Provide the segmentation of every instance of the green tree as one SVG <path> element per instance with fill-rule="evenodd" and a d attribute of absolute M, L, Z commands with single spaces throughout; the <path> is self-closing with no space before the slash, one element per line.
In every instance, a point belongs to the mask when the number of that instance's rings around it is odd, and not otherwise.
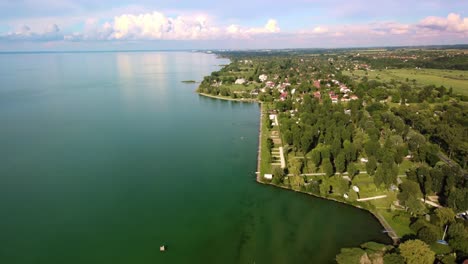
<path fill-rule="evenodd" d="M 440 207 L 435 210 L 435 214 L 437 218 L 437 224 L 442 228 L 447 224 L 449 224 L 455 221 L 455 215 L 454 211 L 450 208 L 442 207 Z"/>
<path fill-rule="evenodd" d="M 356 163 L 350 163 L 347 168 L 347 171 L 350 178 L 353 179 L 354 177 L 358 172 L 358 170 L 355 164 Z"/>
<path fill-rule="evenodd" d="M 317 148 L 316 148 L 311 151 L 312 161 L 317 168 L 320 165 L 321 161 L 321 154 L 319 149 Z"/>
<path fill-rule="evenodd" d="M 276 184 L 282 183 L 285 176 L 284 170 L 281 168 L 277 166 L 275 166 L 273 170 L 273 183 Z"/>
<path fill-rule="evenodd" d="M 418 184 L 415 182 L 410 180 L 406 180 L 408 181 L 403 182 L 400 186 L 401 191 L 400 192 L 397 196 L 401 203 L 403 205 L 413 214 L 419 214 L 423 213 L 425 208 L 421 201 L 420 200 L 423 196 L 420 189 Z"/>
<path fill-rule="evenodd" d="M 267 141 L 267 148 L 270 153 L 271 151 L 274 146 L 273 140 L 270 138 L 268 138 Z"/>
<path fill-rule="evenodd" d="M 385 177 L 383 169 L 383 166 L 379 165 L 375 173 L 374 177 L 374 181 L 375 185 L 379 188 L 384 182 L 384 177 Z"/>
<path fill-rule="evenodd" d="M 449 228 L 448 229 L 448 236 L 449 240 L 448 241 L 451 247 L 456 250 L 464 253 L 467 254 L 468 250 L 468 229 L 464 224 L 459 222 L 460 223 L 451 224 Z"/>
<path fill-rule="evenodd" d="M 377 161 L 375 157 L 373 156 L 372 156 L 368 158 L 368 162 L 366 164 L 366 169 L 368 174 L 370 175 L 374 175 L 375 171 L 377 167 Z"/>
<path fill-rule="evenodd" d="M 399 245 L 400 255 L 404 258 L 407 264 L 433 264 L 435 258 L 435 254 L 430 248 L 427 244 L 420 240 L 409 240 Z"/>
<path fill-rule="evenodd" d="M 335 162 L 335 166 L 337 171 L 341 173 L 343 173 L 345 171 L 346 167 L 346 163 L 345 156 L 343 152 L 342 152 L 340 153 L 339 153 L 334 162 Z"/>
<path fill-rule="evenodd" d="M 332 189 L 333 193 L 337 194 L 342 195 L 348 191 L 349 189 L 349 182 L 346 180 L 342 178 L 344 177 L 337 175 L 330 177 L 329 182 L 329 183 L 332 187 Z"/>
<path fill-rule="evenodd" d="M 385 254 L 383 258 L 385 264 L 405 264 L 405 260 L 401 255 L 394 253 L 390 253 L 392 254 Z"/>
<path fill-rule="evenodd" d="M 300 159 L 294 158 L 289 161 L 290 167 L 289 165 L 290 171 L 294 176 L 299 176 L 302 172 L 302 168 L 303 170 L 304 162 Z"/>
<path fill-rule="evenodd" d="M 428 244 L 432 244 L 432 243 L 436 242 L 439 236 L 437 230 L 435 230 L 434 226 L 430 225 L 432 226 L 427 226 L 420 229 L 417 234 L 419 239 L 420 239 Z"/>
<path fill-rule="evenodd" d="M 332 176 L 334 173 L 332 163 L 331 164 L 330 159 L 324 159 L 322 163 L 323 170 L 326 175 L 328 176 Z"/>

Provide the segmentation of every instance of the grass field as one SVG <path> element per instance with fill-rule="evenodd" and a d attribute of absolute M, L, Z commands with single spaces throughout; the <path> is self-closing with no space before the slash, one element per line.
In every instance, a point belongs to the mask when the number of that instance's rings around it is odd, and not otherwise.
<path fill-rule="evenodd" d="M 448 88 L 452 87 L 455 94 L 468 95 L 468 71 L 452 70 L 430 69 L 390 69 L 388 70 L 382 70 L 368 71 L 358 70 L 351 72 L 347 71 L 343 71 L 343 74 L 351 76 L 353 75 L 358 77 L 362 77 L 367 75 L 369 79 L 379 79 L 383 81 L 389 81 L 393 79 L 399 81 L 406 81 L 407 78 L 410 82 L 414 79 L 417 83 L 425 85 L 434 85 L 438 86 L 442 85 Z"/>
<path fill-rule="evenodd" d="M 261 107 L 261 112 L 263 116 L 262 121 L 262 132 L 260 140 L 261 148 L 261 152 L 260 175 L 261 175 L 260 179 L 263 180 L 263 175 L 266 173 L 271 173 L 272 171 L 271 165 L 270 162 L 271 158 L 271 154 L 268 149 L 267 146 L 267 140 L 269 137 L 270 132 L 268 128 L 268 123 L 269 121 L 267 112 L 268 110 L 268 105 L 264 103 Z"/>
<path fill-rule="evenodd" d="M 406 213 L 402 211 L 398 213 L 399 212 L 390 212 L 387 210 L 377 210 L 385 219 L 395 231 L 399 237 L 402 237 L 406 235 L 414 234 L 414 232 L 410 229 L 409 224 L 410 226 L 410 216 Z"/>

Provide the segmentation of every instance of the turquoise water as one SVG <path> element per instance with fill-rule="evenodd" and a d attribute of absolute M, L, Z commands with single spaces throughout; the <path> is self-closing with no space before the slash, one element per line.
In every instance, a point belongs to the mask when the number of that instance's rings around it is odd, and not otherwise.
<path fill-rule="evenodd" d="M 259 119 L 259 106 L 255 104 L 228 102 L 201 97 L 194 93 L 197 84 L 182 84 L 182 80 L 198 80 L 228 61 L 211 55 L 197 53 L 112 52 L 106 53 L 0 54 L 0 263 L 297 263 L 331 263 L 340 247 L 355 246 L 369 240 L 389 242 L 378 222 L 367 212 L 341 204 L 255 183 L 255 177 Z M 169 251 L 162 253 L 158 251 L 161 244 L 168 245 Z"/>

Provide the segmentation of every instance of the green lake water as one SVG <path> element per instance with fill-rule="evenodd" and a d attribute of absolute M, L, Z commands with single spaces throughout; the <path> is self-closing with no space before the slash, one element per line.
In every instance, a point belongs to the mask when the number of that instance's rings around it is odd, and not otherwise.
<path fill-rule="evenodd" d="M 341 247 L 356 246 L 366 241 L 390 242 L 376 219 L 368 212 L 334 202 L 255 183 L 259 120 L 259 106 L 255 104 L 230 102 L 201 97 L 194 92 L 197 84 L 183 84 L 183 80 L 199 80 L 229 61 L 208 54 L 173 52 L 108 52 L 104 53 L 56 53 L 0 54 L 0 263 L 12 264 L 21 263 L 223 263 L 331 263 Z M 169 251 L 161 253 L 158 247 L 167 244 Z"/>

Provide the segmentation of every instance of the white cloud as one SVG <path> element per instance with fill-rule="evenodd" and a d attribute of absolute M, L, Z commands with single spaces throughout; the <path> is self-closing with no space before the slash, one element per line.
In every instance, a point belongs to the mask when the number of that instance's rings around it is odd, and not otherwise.
<path fill-rule="evenodd" d="M 55 24 L 51 24 L 47 26 L 45 30 L 37 32 L 32 30 L 30 26 L 26 25 L 20 26 L 16 31 L 5 34 L 0 36 L 0 39 L 6 40 L 21 41 L 46 41 L 63 40 L 63 35 L 59 27 Z"/>
<path fill-rule="evenodd" d="M 419 27 L 428 29 L 432 30 L 443 31 L 453 33 L 468 33 L 468 18 L 462 18 L 460 14 L 450 13 L 446 18 L 440 17 L 431 16 L 424 19 L 418 24 Z"/>
<path fill-rule="evenodd" d="M 328 32 L 328 28 L 319 26 L 315 27 L 312 31 L 312 33 L 317 34 L 321 34 L 326 33 Z"/>

